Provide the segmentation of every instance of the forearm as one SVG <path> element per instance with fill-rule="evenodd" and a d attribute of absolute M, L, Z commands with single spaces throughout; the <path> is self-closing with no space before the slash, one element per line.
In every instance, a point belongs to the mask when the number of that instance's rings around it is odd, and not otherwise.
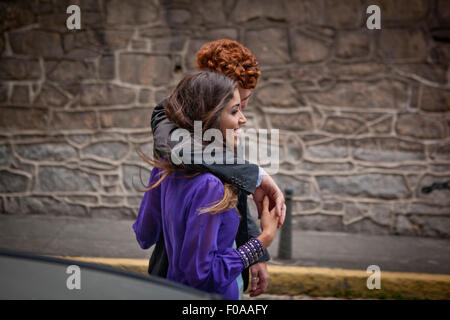
<path fill-rule="evenodd" d="M 247 210 L 247 215 L 248 235 L 249 239 L 258 237 L 262 234 L 254 219 L 251 215 L 249 210 Z M 260 258 L 257 261 L 257 263 L 261 262 L 265 262 L 270 260 L 270 255 L 267 249 L 264 250 L 264 255 Z"/>

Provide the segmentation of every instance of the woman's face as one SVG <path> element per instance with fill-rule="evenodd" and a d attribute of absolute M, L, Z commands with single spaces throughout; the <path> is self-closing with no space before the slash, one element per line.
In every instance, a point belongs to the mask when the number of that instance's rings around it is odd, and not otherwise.
<path fill-rule="evenodd" d="M 242 112 L 241 99 L 238 88 L 236 88 L 232 99 L 228 103 L 221 113 L 220 126 L 221 131 L 223 135 L 227 140 L 227 145 L 233 145 L 235 148 L 239 142 L 240 129 L 241 125 L 245 124 L 247 120 Z M 229 138 L 226 132 L 227 128 L 231 134 Z M 231 141 L 228 139 L 232 139 Z"/>
<path fill-rule="evenodd" d="M 239 86 L 239 92 L 241 100 L 241 108 L 244 109 L 247 105 L 250 95 L 251 97 L 252 90 L 250 89 L 245 89 Z"/>

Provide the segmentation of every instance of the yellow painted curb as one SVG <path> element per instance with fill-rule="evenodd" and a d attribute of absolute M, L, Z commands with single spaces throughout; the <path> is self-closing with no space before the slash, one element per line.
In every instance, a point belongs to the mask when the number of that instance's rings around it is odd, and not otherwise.
<path fill-rule="evenodd" d="M 323 268 L 284 266 L 276 266 L 270 265 L 268 267 L 271 278 L 267 292 L 272 293 L 289 295 L 304 294 L 315 296 L 353 297 L 364 298 L 389 299 L 450 299 L 450 275 L 438 274 L 428 274 L 381 271 L 381 288 L 369 290 L 367 286 L 367 280 L 370 275 L 365 271 Z"/>
<path fill-rule="evenodd" d="M 381 271 L 381 289 L 368 290 L 367 285 L 367 280 L 370 275 L 366 271 L 354 270 L 308 267 L 267 265 L 270 276 L 269 286 L 266 293 L 284 295 L 296 295 L 305 294 L 313 296 L 326 296 L 343 297 L 389 299 L 435 299 L 450 300 L 450 275 L 440 274 L 431 274 L 396 272 Z M 86 257 L 60 257 L 72 260 L 105 265 L 147 275 L 148 260 L 141 259 L 102 258 Z"/>

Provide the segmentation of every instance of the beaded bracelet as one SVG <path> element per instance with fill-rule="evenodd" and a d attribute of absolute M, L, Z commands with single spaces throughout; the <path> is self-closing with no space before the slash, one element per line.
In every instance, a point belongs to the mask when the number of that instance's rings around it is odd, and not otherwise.
<path fill-rule="evenodd" d="M 234 251 L 240 256 L 244 266 L 244 268 L 248 268 L 251 265 L 257 262 L 264 254 L 264 248 L 262 244 L 258 239 L 254 238 L 252 238 L 246 243 L 242 245 Z"/>

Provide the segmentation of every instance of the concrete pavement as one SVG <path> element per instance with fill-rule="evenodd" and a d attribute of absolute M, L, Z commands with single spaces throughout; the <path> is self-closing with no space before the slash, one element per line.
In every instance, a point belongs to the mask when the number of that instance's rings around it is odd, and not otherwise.
<path fill-rule="evenodd" d="M 450 299 L 450 240 L 427 238 L 391 236 L 384 236 L 293 230 L 293 259 L 289 261 L 277 259 L 278 245 L 278 236 L 269 249 L 273 259 L 269 262 L 271 277 L 270 293 L 294 295 L 298 294 L 348 296 L 395 298 L 396 289 L 398 298 L 439 298 Z M 152 250 L 142 250 L 137 244 L 132 227 L 133 221 L 68 217 L 8 215 L 1 214 L 0 219 L 0 247 L 46 255 L 99 258 L 93 262 L 113 265 L 119 263 L 123 268 L 144 273 Z M 365 271 L 369 265 L 378 265 L 381 270 L 385 286 L 394 283 L 389 292 L 370 291 L 364 286 L 368 275 Z M 313 286 L 318 290 L 310 290 Z M 320 285 L 321 281 L 327 284 Z M 117 258 L 130 260 L 117 260 Z M 338 289 L 343 286 L 345 290 Z"/>

